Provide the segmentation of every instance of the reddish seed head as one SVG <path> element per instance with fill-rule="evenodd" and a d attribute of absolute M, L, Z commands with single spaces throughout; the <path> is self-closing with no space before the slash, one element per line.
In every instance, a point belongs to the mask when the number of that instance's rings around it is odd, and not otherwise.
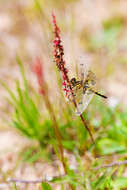
<path fill-rule="evenodd" d="M 56 19 L 54 13 L 55 12 L 52 12 L 53 24 L 56 24 Z"/>
<path fill-rule="evenodd" d="M 67 68 L 65 67 L 66 63 L 63 57 L 64 53 L 63 45 L 61 44 L 60 31 L 59 27 L 57 26 L 56 19 L 54 13 L 52 13 L 53 22 L 54 28 L 54 41 L 53 39 L 54 49 L 53 53 L 54 57 L 54 61 L 55 61 L 58 68 L 62 75 L 63 84 L 62 82 L 63 89 L 64 93 L 65 91 L 65 96 L 69 98 L 70 96 L 70 92 L 71 94 L 69 79 L 67 74 L 68 72 Z"/>
<path fill-rule="evenodd" d="M 36 61 L 33 67 L 34 73 L 35 73 L 37 77 L 42 77 L 43 75 L 42 70 L 42 66 L 41 61 L 39 57 L 38 58 L 37 56 Z"/>
<path fill-rule="evenodd" d="M 61 85 L 65 86 L 66 85 L 65 81 L 61 83 L 63 84 Z"/>
<path fill-rule="evenodd" d="M 43 70 L 41 59 L 38 57 L 37 56 L 35 63 L 33 67 L 33 70 L 36 75 L 38 82 L 38 83 L 40 87 L 40 93 L 43 94 L 45 93 L 44 85 L 45 83 L 44 79 Z"/>

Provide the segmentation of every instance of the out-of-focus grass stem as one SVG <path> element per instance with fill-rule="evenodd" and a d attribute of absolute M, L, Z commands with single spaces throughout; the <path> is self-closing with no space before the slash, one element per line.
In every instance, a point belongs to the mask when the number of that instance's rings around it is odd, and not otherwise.
<path fill-rule="evenodd" d="M 34 66 L 34 71 L 37 77 L 40 88 L 40 93 L 43 97 L 45 104 L 49 112 L 50 116 L 52 120 L 55 133 L 58 144 L 58 145 L 60 156 L 61 163 L 62 163 L 65 174 L 69 173 L 67 171 L 67 167 L 65 162 L 64 153 L 61 137 L 61 136 L 57 122 L 55 114 L 53 108 L 49 99 L 48 92 L 48 87 L 46 83 L 44 78 L 42 66 L 41 61 L 39 58 L 36 61 L 36 62 Z M 70 188 L 73 190 L 73 186 L 71 185 L 70 184 Z"/>

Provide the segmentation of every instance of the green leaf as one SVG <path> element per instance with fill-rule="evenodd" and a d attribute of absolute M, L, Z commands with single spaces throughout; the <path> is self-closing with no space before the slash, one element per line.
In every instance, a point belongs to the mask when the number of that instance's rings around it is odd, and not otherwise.
<path fill-rule="evenodd" d="M 14 183 L 14 190 L 18 190 L 16 183 Z"/>
<path fill-rule="evenodd" d="M 122 152 L 127 150 L 126 146 L 122 144 L 121 144 L 118 142 L 108 138 L 106 138 L 99 140 L 99 142 L 97 143 L 97 147 L 100 152 L 100 153 L 105 154 L 109 154 L 117 152 Z"/>
<path fill-rule="evenodd" d="M 115 190 L 120 190 L 122 188 L 127 188 L 127 177 L 119 177 L 113 182 L 113 186 Z"/>
<path fill-rule="evenodd" d="M 71 151 L 73 151 L 74 147 L 75 149 L 76 143 L 76 142 L 72 140 L 68 141 L 70 140 L 65 140 L 67 141 L 63 141 L 62 143 L 65 148 Z"/>
<path fill-rule="evenodd" d="M 46 182 L 42 182 L 41 187 L 42 185 L 42 190 L 52 190 L 51 186 L 47 183 Z"/>
<path fill-rule="evenodd" d="M 25 89 L 27 95 L 28 92 L 28 87 L 26 78 L 24 68 L 22 63 L 19 57 L 17 55 L 16 59 L 18 64 L 19 65 L 21 74 L 24 82 L 24 85 Z"/>
<path fill-rule="evenodd" d="M 7 83 L 5 83 L 2 81 L 0 81 L 1 84 L 6 90 L 7 91 L 14 102 L 17 102 L 16 96 L 14 94 L 9 88 L 6 84 Z"/>

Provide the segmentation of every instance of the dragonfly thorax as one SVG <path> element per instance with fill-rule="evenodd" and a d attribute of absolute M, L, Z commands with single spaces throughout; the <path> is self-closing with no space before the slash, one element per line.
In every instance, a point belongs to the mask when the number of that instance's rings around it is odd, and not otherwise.
<path fill-rule="evenodd" d="M 72 87 L 75 87 L 79 85 L 81 86 L 81 81 L 76 80 L 76 78 L 72 78 L 70 81 L 72 85 Z"/>

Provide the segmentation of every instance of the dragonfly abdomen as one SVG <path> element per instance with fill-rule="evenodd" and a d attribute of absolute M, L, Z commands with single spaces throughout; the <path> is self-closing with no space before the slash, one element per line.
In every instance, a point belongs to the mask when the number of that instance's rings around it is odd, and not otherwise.
<path fill-rule="evenodd" d="M 95 94 L 101 96 L 102 98 L 106 98 L 108 97 L 97 92 L 94 92 Z"/>

